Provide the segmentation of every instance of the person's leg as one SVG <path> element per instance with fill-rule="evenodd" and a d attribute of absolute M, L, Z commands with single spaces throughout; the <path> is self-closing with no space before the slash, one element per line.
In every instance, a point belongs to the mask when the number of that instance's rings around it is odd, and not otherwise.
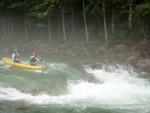
<path fill-rule="evenodd" d="M 20 61 L 18 60 L 14 60 L 15 63 L 20 63 Z"/>
<path fill-rule="evenodd" d="M 36 62 L 30 62 L 30 65 L 35 66 L 36 66 L 35 63 Z"/>

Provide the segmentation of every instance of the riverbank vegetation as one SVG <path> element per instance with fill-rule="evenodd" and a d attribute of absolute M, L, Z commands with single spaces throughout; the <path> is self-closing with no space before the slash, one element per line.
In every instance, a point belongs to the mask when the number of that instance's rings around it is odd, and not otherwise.
<path fill-rule="evenodd" d="M 137 39 L 141 38 L 148 39 L 150 34 L 149 33 L 150 25 L 149 21 L 150 17 L 150 0 L 143 0 L 139 1 L 135 0 L 92 0 L 31 0 L 33 1 L 27 0 L 0 0 L 0 23 L 1 21 L 0 28 L 1 28 L 0 32 L 0 36 L 1 40 L 13 41 L 20 40 L 24 40 L 26 41 L 38 39 L 43 39 L 47 40 L 51 44 L 52 42 L 57 40 L 62 41 L 69 41 L 71 40 L 76 41 L 80 40 L 88 42 L 95 40 L 105 40 L 107 44 L 113 39 L 130 39 L 132 38 Z"/>

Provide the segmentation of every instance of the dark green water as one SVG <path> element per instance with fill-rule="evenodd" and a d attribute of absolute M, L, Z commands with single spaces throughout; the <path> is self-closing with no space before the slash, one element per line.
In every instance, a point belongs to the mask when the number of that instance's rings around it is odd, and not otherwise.
<path fill-rule="evenodd" d="M 43 71 L 29 71 L 8 66 L 4 64 L 2 60 L 0 60 L 0 113 L 150 113 L 150 81 L 149 74 L 143 73 L 137 73 L 132 70 L 130 72 L 121 65 L 119 67 L 115 72 L 107 72 L 104 70 L 92 70 L 87 66 L 81 65 L 87 61 L 92 61 L 93 59 L 84 58 L 80 58 L 53 56 L 47 56 L 43 55 L 45 56 L 41 56 L 48 65 L 47 69 Z M 24 53 L 21 57 L 21 62 L 28 63 L 29 55 Z M 7 57 L 11 58 L 9 54 L 2 53 L 0 57 Z M 44 65 L 44 62 L 38 62 L 38 65 Z"/>

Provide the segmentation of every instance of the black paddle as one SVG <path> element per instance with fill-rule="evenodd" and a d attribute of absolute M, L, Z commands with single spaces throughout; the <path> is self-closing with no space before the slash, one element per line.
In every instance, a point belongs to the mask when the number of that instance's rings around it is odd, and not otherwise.
<path fill-rule="evenodd" d="M 48 67 L 48 65 L 45 61 L 44 62 L 43 59 L 42 59 L 37 55 L 36 55 L 40 60 L 41 61 Z"/>

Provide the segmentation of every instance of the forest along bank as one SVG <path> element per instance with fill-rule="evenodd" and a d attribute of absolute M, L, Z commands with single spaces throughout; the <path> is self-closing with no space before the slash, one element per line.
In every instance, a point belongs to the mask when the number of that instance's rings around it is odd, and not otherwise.
<path fill-rule="evenodd" d="M 136 68 L 139 70 L 147 72 L 150 72 L 150 45 L 149 41 L 142 41 L 144 40 L 133 42 L 135 41 L 127 40 L 123 40 L 125 41 L 121 41 L 111 42 L 108 46 L 105 42 L 101 41 L 95 41 L 87 43 L 88 42 L 53 42 L 52 44 L 48 44 L 44 42 L 40 41 L 33 41 L 27 44 L 24 44 L 24 42 L 14 43 L 13 44 L 7 43 L 1 43 L 1 48 L 0 46 L 2 52 L 11 52 L 12 50 L 12 48 L 18 48 L 20 52 L 27 53 L 31 53 L 29 52 L 36 51 L 34 52 L 50 55 L 69 56 L 78 56 L 78 57 L 82 56 L 94 58 L 97 60 L 94 62 L 88 62 L 89 64 L 100 63 L 122 63 L 131 64 Z M 102 59 L 104 60 L 99 60 Z"/>

